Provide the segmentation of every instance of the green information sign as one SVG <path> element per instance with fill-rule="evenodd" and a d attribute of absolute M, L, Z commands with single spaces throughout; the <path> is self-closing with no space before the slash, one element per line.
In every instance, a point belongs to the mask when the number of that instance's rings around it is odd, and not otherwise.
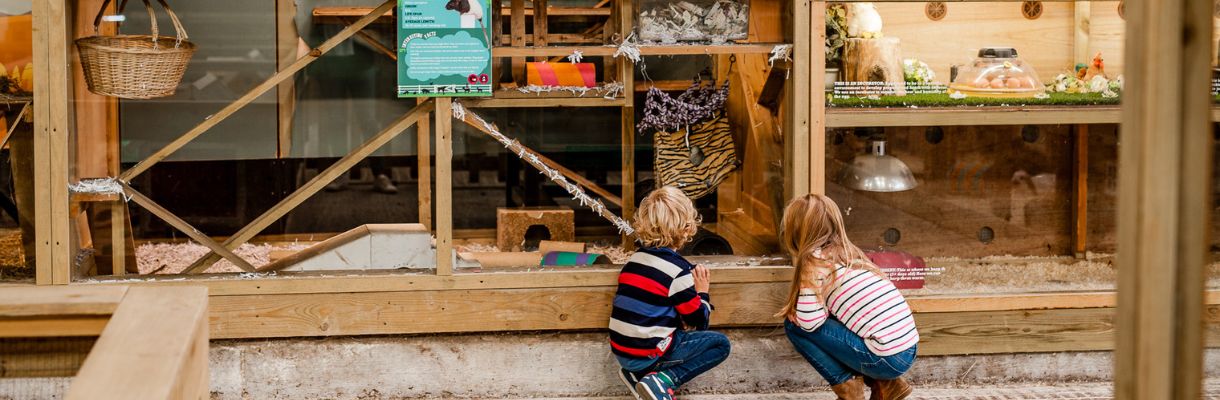
<path fill-rule="evenodd" d="M 488 7 L 488 0 L 398 0 L 398 97 L 451 97 L 492 96 L 491 29 L 491 11 Z"/>

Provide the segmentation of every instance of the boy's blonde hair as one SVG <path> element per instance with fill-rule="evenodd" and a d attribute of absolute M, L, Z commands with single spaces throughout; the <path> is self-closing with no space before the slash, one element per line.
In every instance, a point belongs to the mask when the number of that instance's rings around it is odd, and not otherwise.
<path fill-rule="evenodd" d="M 636 237 L 643 246 L 650 247 L 678 249 L 685 245 L 695 234 L 700 223 L 700 217 L 692 202 L 683 192 L 673 187 L 666 186 L 651 192 L 642 201 L 635 215 L 634 226 Z"/>

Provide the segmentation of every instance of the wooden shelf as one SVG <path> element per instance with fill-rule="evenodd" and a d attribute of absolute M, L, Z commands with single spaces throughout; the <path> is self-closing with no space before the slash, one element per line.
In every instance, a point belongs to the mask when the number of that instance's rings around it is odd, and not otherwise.
<path fill-rule="evenodd" d="M 315 7 L 312 12 L 314 20 L 326 20 L 333 21 L 346 18 L 354 19 L 362 17 L 373 11 L 374 7 Z M 547 16 L 602 16 L 607 17 L 611 15 L 611 9 L 607 7 L 600 8 L 580 7 L 547 7 Z M 376 21 L 382 23 L 392 23 L 393 13 L 388 12 Z M 511 17 L 511 7 L 503 7 L 501 15 L 505 18 Z M 532 16 L 535 11 L 531 8 L 525 8 L 525 16 Z"/>
<path fill-rule="evenodd" d="M 828 107 L 826 114 L 826 128 L 863 127 L 936 126 L 1058 124 L 1095 124 L 1116 123 L 1120 122 L 1120 106 L 1027 106 L 1025 107 L 948 107 L 926 108 L 840 108 Z"/>
<path fill-rule="evenodd" d="M 770 53 L 778 43 L 752 44 L 694 45 L 655 45 L 643 44 L 639 46 L 642 55 L 649 56 L 703 55 L 724 54 L 763 54 Z M 544 57 L 567 56 L 578 50 L 585 56 L 612 56 L 617 51 L 617 46 L 605 45 L 603 46 L 560 46 L 538 47 L 497 47 L 493 49 L 493 57 Z"/>

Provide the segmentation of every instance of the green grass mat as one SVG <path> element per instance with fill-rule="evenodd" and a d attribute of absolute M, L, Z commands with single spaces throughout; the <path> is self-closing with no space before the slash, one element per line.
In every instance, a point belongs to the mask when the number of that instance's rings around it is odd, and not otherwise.
<path fill-rule="evenodd" d="M 834 98 L 827 93 L 827 103 L 829 107 L 844 108 L 897 108 L 930 107 L 981 106 L 1078 106 L 1101 105 L 1116 105 L 1120 103 L 1120 98 L 1107 98 L 1098 93 L 1083 94 L 1077 93 L 1049 93 L 1049 98 L 1021 98 L 1017 99 L 1007 98 L 968 97 L 963 99 L 951 99 L 948 94 L 911 94 L 904 96 L 881 96 L 875 99 L 855 97 L 847 98 Z"/>

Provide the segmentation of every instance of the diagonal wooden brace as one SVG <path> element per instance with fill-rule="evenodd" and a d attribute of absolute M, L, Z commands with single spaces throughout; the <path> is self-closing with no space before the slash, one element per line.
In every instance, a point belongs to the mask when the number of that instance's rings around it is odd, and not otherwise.
<path fill-rule="evenodd" d="M 429 100 L 420 103 L 383 130 L 365 142 L 258 217 L 225 241 L 222 247 L 226 249 L 234 249 L 248 241 L 279 219 L 321 190 L 342 174 L 392 140 L 402 132 L 422 119 L 427 118 L 435 106 L 435 102 Z M 220 259 L 214 250 L 186 268 L 185 273 L 197 273 Z"/>
<path fill-rule="evenodd" d="M 283 81 L 290 78 L 297 72 L 316 60 L 342 42 L 348 39 L 392 9 L 397 0 L 387 0 L 386 2 L 344 29 L 318 47 L 309 52 L 306 57 L 302 57 L 251 90 L 237 100 L 225 107 L 190 130 L 120 175 L 119 180 L 129 182 L 134 178 L 183 147 L 211 128 L 223 121 L 271 89 L 276 87 Z"/>
<path fill-rule="evenodd" d="M 153 214 L 184 233 L 193 240 L 210 249 L 243 270 L 249 272 L 255 272 L 255 268 L 245 260 L 235 254 L 172 213 L 133 188 L 126 183 L 120 181 L 124 189 L 125 194 L 134 202 L 140 205 Z"/>

